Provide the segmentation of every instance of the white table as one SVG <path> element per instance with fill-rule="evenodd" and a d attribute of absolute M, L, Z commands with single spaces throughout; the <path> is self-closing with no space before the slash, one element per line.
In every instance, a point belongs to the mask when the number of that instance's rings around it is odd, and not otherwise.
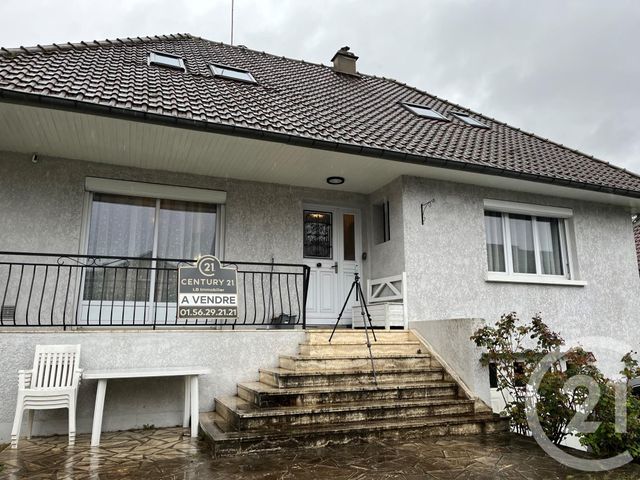
<path fill-rule="evenodd" d="M 82 379 L 93 379 L 98 380 L 92 429 L 91 446 L 99 446 L 100 442 L 105 395 L 108 379 L 154 378 L 159 377 L 185 377 L 184 385 L 185 391 L 183 421 L 183 428 L 189 427 L 189 417 L 191 421 L 191 437 L 197 437 L 198 433 L 199 404 L 198 389 L 198 376 L 211 373 L 210 368 L 200 367 L 156 367 L 152 368 L 122 369 L 86 370 L 82 373 Z"/>

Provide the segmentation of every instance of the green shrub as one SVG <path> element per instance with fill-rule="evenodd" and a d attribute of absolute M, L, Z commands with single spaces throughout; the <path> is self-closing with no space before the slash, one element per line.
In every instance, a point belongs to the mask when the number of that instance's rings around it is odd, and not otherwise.
<path fill-rule="evenodd" d="M 593 378 L 600 388 L 601 395 L 599 401 L 587 420 L 602 422 L 593 434 L 579 434 L 580 442 L 597 456 L 603 458 L 614 456 L 627 450 L 636 461 L 640 460 L 640 399 L 633 396 L 629 387 L 626 393 L 627 421 L 626 433 L 616 433 L 615 428 L 615 384 L 597 369 L 594 356 L 581 348 L 572 348 L 563 355 L 564 362 L 555 362 L 544 375 L 536 393 L 526 387 L 534 370 L 543 357 L 563 346 L 565 342 L 559 334 L 550 330 L 539 315 L 534 316 L 529 324 L 523 324 L 515 313 L 504 314 L 494 326 L 485 326 L 475 331 L 471 338 L 477 346 L 485 349 L 480 361 L 485 365 L 495 363 L 499 390 L 505 402 L 505 413 L 509 416 L 512 430 L 525 435 L 530 433 L 526 415 L 527 397 L 532 395 L 543 431 L 554 444 L 560 445 L 569 433 L 567 426 L 586 400 L 588 392 L 585 387 L 578 387 L 572 392 L 565 392 L 564 387 L 567 380 L 576 375 L 584 375 Z M 621 372 L 627 381 L 640 376 L 640 363 L 633 357 L 634 351 L 621 358 L 625 368 Z"/>
<path fill-rule="evenodd" d="M 529 324 L 523 324 L 515 312 L 503 315 L 494 326 L 485 326 L 475 332 L 471 338 L 477 346 L 482 347 L 487 351 L 481 356 L 481 362 L 485 365 L 495 363 L 498 380 L 498 389 L 505 402 L 505 412 L 509 416 L 512 430 L 525 435 L 530 433 L 526 415 L 526 398 L 533 393 L 527 391 L 526 386 L 536 366 L 545 355 L 560 348 L 565 342 L 558 333 L 554 332 L 544 323 L 539 315 L 534 316 Z M 569 376 L 580 374 L 592 375 L 598 373 L 592 365 L 592 357 L 581 349 L 573 349 L 564 356 L 570 368 L 563 367 L 562 362 L 555 362 L 543 378 L 534 399 L 541 426 L 548 437 L 552 442 L 559 445 L 568 434 L 566 427 L 575 414 L 577 408 L 586 398 L 586 390 L 579 388 L 568 394 L 562 389 Z"/>
<path fill-rule="evenodd" d="M 580 435 L 580 443 L 587 447 L 598 457 L 605 458 L 614 456 L 626 450 L 633 456 L 635 462 L 640 462 L 640 399 L 632 395 L 630 388 L 627 388 L 626 403 L 627 416 L 626 432 L 615 432 L 615 390 L 613 382 L 601 377 L 599 381 L 601 396 L 591 415 L 589 420 L 602 422 L 594 433 Z M 637 360 L 633 358 L 633 352 L 629 352 L 622 359 L 625 368 L 620 373 L 628 380 L 640 377 L 640 368 Z"/>

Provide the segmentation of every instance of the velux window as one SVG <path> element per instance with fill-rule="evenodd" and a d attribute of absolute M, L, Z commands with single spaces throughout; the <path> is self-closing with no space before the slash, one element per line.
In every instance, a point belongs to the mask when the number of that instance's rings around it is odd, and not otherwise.
<path fill-rule="evenodd" d="M 459 112 L 455 112 L 451 114 L 468 125 L 473 126 L 485 128 L 489 128 L 487 125 L 471 116 L 470 115 Z"/>
<path fill-rule="evenodd" d="M 155 65 L 180 70 L 184 72 L 186 70 L 184 62 L 181 57 L 166 53 L 162 52 L 150 52 L 148 61 L 150 65 Z"/>
<path fill-rule="evenodd" d="M 220 77 L 252 83 L 256 83 L 256 81 L 252 74 L 249 71 L 233 67 L 223 65 L 215 64 L 211 64 L 210 67 L 212 72 L 215 76 Z"/>
<path fill-rule="evenodd" d="M 564 277 L 569 278 L 569 259 L 565 218 L 529 214 L 517 212 L 510 212 L 491 210 L 486 210 L 484 215 L 486 238 L 488 271 L 511 275 L 531 275 Z"/>
<path fill-rule="evenodd" d="M 435 110 L 429 107 L 422 105 L 406 103 L 403 103 L 404 106 L 412 112 L 417 115 L 426 118 L 442 120 L 446 120 L 446 117 L 441 114 Z"/>

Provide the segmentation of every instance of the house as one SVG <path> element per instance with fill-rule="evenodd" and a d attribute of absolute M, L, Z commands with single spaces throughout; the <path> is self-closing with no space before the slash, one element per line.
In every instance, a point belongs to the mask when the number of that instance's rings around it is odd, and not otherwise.
<path fill-rule="evenodd" d="M 609 336 L 639 345 L 640 335 L 636 326 L 639 283 L 630 215 L 640 211 L 640 176 L 391 79 L 359 73 L 356 56 L 345 47 L 336 52 L 330 66 L 319 65 L 181 34 L 6 49 L 0 50 L 0 264 L 2 380 L 0 442 L 8 438 L 13 412 L 16 370 L 28 366 L 36 343 L 82 343 L 85 368 L 206 364 L 216 372 L 202 380 L 200 396 L 203 410 L 212 410 L 214 397 L 234 393 L 237 382 L 253 378 L 260 367 L 273 366 L 277 355 L 294 355 L 308 328 L 334 325 L 356 272 L 367 282 L 390 278 L 401 298 L 408 322 L 474 394 L 489 403 L 489 377 L 468 337 L 481 320 L 493 321 L 509 310 L 526 317 L 538 312 L 569 340 L 585 336 Z M 238 269 L 238 317 L 191 319 L 179 317 L 176 307 L 177 267 L 207 253 Z M 181 402 L 178 379 L 115 384 L 106 397 L 105 430 L 180 423 Z M 78 432 L 90 430 L 94 385 L 84 382 L 79 399 Z M 64 431 L 64 416 L 36 416 L 36 433 Z M 343 328 L 353 323 L 349 311 L 341 318 Z"/>
<path fill-rule="evenodd" d="M 633 227 L 634 236 L 636 248 L 636 259 L 640 270 L 640 222 L 637 216 L 634 220 Z"/>

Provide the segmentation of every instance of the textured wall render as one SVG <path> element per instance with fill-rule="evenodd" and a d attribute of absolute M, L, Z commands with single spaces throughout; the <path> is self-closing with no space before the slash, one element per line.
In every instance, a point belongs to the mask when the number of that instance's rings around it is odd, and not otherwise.
<path fill-rule="evenodd" d="M 345 192 L 294 187 L 282 185 L 242 181 L 177 173 L 120 167 L 110 165 L 42 157 L 37 164 L 30 163 L 30 156 L 0 151 L 0 216 L 2 223 L 0 234 L 0 250 L 9 250 L 75 253 L 79 251 L 84 197 L 84 178 L 89 176 L 223 190 L 228 191 L 226 209 L 226 245 L 225 258 L 240 261 L 270 262 L 272 257 L 278 262 L 302 262 L 302 207 L 305 202 L 362 208 L 364 221 L 363 250 L 366 251 L 366 196 Z"/>
<path fill-rule="evenodd" d="M 295 354 L 304 337 L 303 330 L 259 331 L 198 330 L 184 331 L 130 331 L 30 332 L 0 333 L 0 351 L 4 360 L 0 363 L 0 442 L 9 440 L 17 393 L 17 370 L 31 368 L 35 346 L 39 344 L 78 344 L 82 346 L 81 367 L 87 369 L 177 366 L 203 366 L 212 368 L 212 374 L 201 377 L 199 397 L 201 412 L 214 409 L 213 397 L 234 394 L 239 381 L 257 381 L 259 368 L 277 366 L 278 354 Z M 108 383 L 103 424 L 103 431 L 140 428 L 145 424 L 170 427 L 182 423 L 183 383 L 181 378 L 113 380 Z M 78 432 L 90 432 L 97 382 L 85 380 L 81 384 L 78 401 Z M 64 410 L 38 411 L 35 416 L 34 434 L 40 435 L 67 432 L 67 416 Z"/>
<path fill-rule="evenodd" d="M 404 270 L 404 237 L 402 195 L 402 178 L 399 177 L 385 186 L 369 195 L 369 205 L 381 204 L 385 200 L 389 202 L 390 241 L 376 244 L 374 232 L 369 232 L 370 244 L 369 261 L 371 278 L 378 278 L 401 274 Z M 373 227 L 375 223 L 371 217 L 367 223 Z M 373 211 L 369 211 L 369 215 L 373 215 Z"/>
<path fill-rule="evenodd" d="M 403 176 L 403 196 L 405 248 L 405 263 L 408 276 L 410 321 L 450 318 L 483 318 L 489 323 L 495 322 L 503 312 L 517 311 L 525 320 L 539 311 L 550 326 L 569 340 L 585 336 L 610 336 L 636 347 L 640 346 L 640 332 L 637 327 L 640 314 L 640 279 L 638 275 L 630 214 L 623 208 L 566 199 L 554 198 Z M 572 208 L 574 213 L 575 248 L 581 280 L 588 282 L 586 287 L 493 283 L 486 281 L 487 267 L 483 211 L 484 198 Z M 435 198 L 435 204 L 426 211 L 425 226 L 420 224 L 420 203 Z"/>

